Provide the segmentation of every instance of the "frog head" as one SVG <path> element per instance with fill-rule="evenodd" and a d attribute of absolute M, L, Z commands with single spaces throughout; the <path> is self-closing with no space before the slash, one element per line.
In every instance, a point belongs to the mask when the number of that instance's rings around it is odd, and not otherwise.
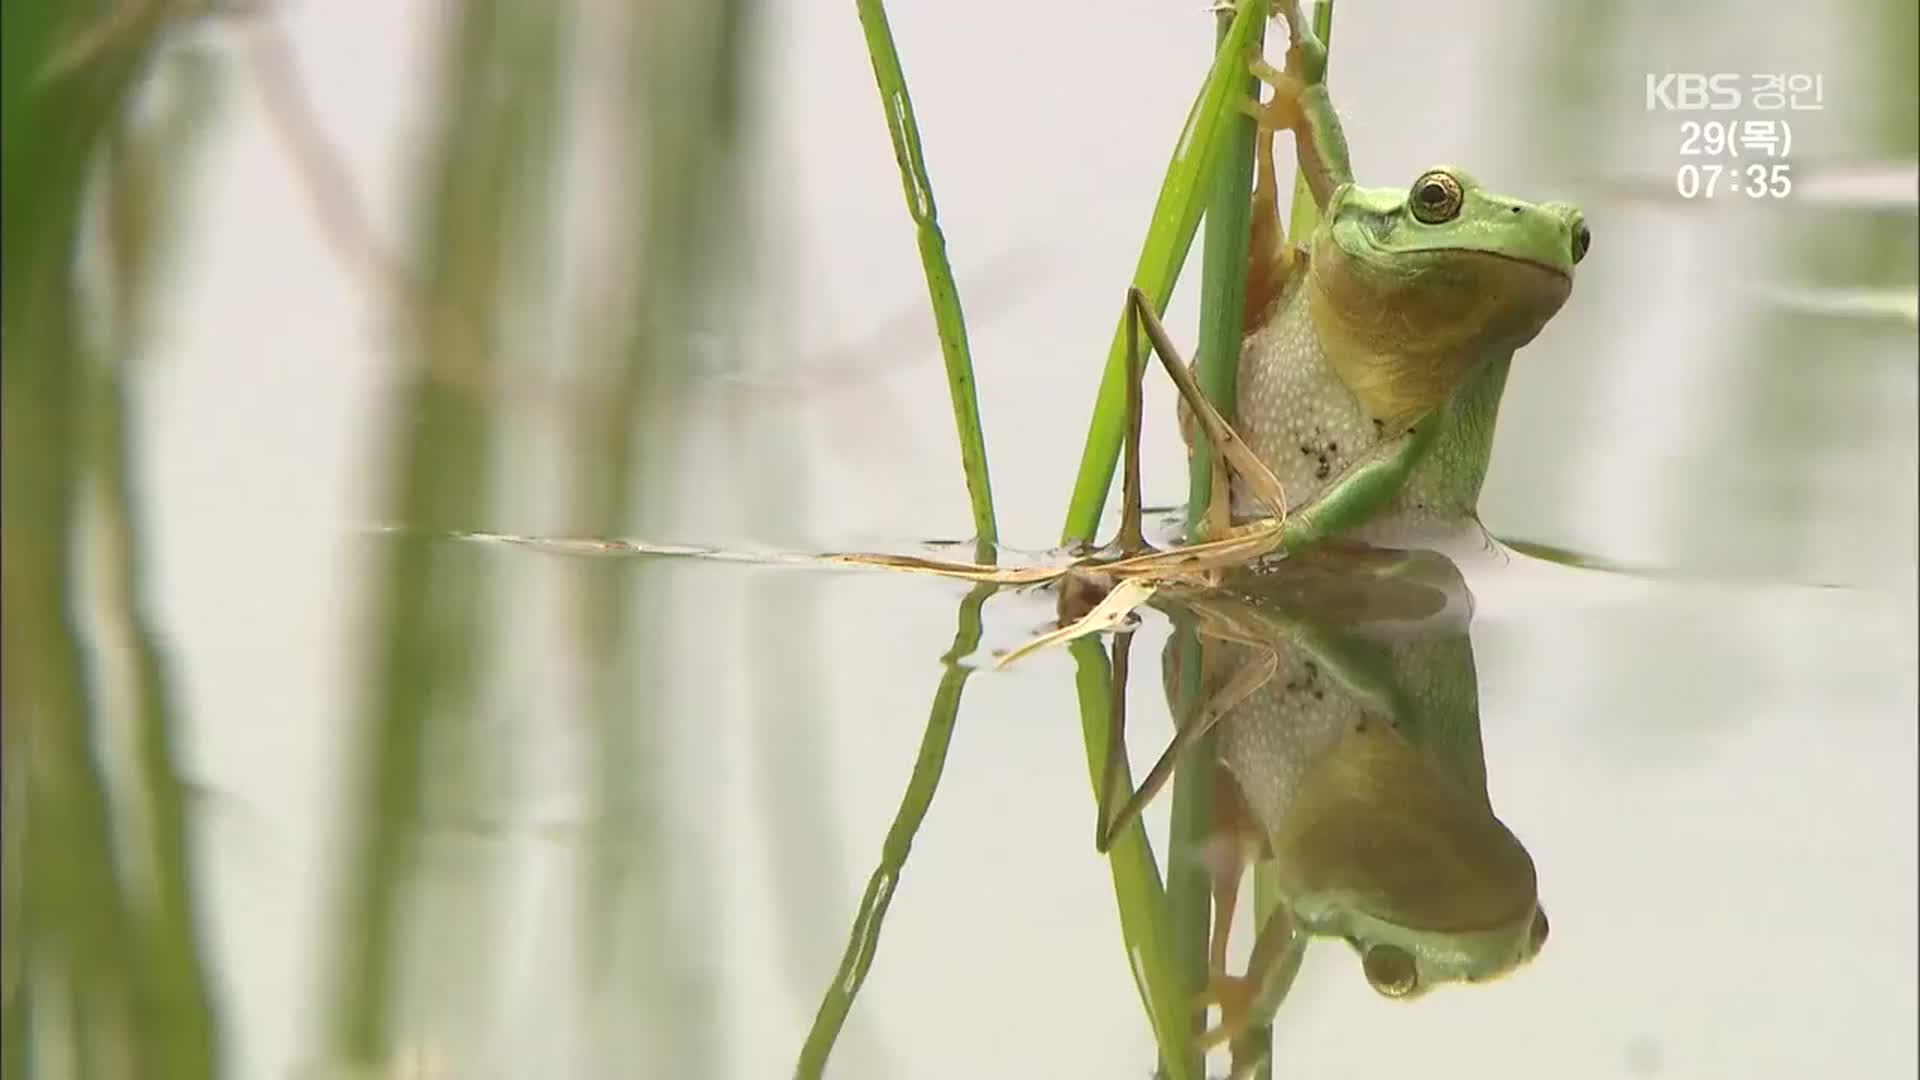
<path fill-rule="evenodd" d="M 1374 722 L 1350 734 L 1305 776 L 1288 822 L 1273 836 L 1274 863 L 1299 926 L 1311 935 L 1342 938 L 1358 952 L 1368 983 L 1383 996 L 1408 999 L 1444 983 L 1483 982 L 1502 976 L 1531 960 L 1544 943 L 1549 927 L 1538 900 L 1535 868 L 1526 850 L 1481 798 L 1449 779 L 1389 725 Z"/>
<path fill-rule="evenodd" d="M 1382 996 L 1399 999 L 1415 998 L 1437 985 L 1460 982 L 1477 983 L 1495 980 L 1531 960 L 1544 944 L 1549 932 L 1546 914 L 1536 904 L 1519 918 L 1483 929 L 1438 934 L 1419 928 L 1402 926 L 1357 915 L 1351 919 L 1347 941 L 1361 959 L 1363 972 L 1370 986 Z"/>
<path fill-rule="evenodd" d="M 1446 402 L 1483 359 L 1512 352 L 1533 339 L 1570 296 L 1575 267 L 1589 248 L 1590 234 L 1579 209 L 1564 203 L 1535 204 L 1488 191 L 1464 171 L 1444 166 L 1426 170 L 1406 189 L 1364 188 L 1347 183 L 1333 191 L 1312 247 L 1310 308 L 1317 334 L 1335 371 L 1372 415 L 1391 425 L 1405 424 Z"/>

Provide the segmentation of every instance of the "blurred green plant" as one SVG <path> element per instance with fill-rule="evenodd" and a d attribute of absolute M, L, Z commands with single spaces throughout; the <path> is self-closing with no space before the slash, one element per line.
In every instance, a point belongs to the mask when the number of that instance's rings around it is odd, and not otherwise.
<path fill-rule="evenodd" d="M 181 177 L 212 104 L 210 69 L 198 53 L 165 53 L 172 7 L 22 1 L 0 14 L 0 365 L 0 523 L 0 666 L 4 667 L 5 902 L 4 1069 L 5 1074 L 141 1075 L 183 1080 L 219 1075 L 222 1050 L 193 898 L 186 792 L 173 756 L 182 720 L 144 596 L 141 525 L 128 431 L 134 364 L 144 346 L 146 306 Z M 136 123 L 134 106 L 166 57 L 171 95 Z M 114 735 L 131 740 L 132 773 L 108 772 L 102 762 L 124 755 Z M 79 555 L 100 552 L 99 575 L 82 574 Z"/>
<path fill-rule="evenodd" d="M 688 8 L 610 9 L 465 0 L 448 12 L 414 268 L 390 285 L 407 321 L 407 375 L 392 403 L 387 520 L 398 525 L 370 585 L 380 629 L 365 654 L 370 686 L 355 790 L 342 801 L 356 817 L 337 934 L 341 958 L 332 984 L 331 1043 L 336 1064 L 366 1068 L 420 1049 L 397 994 L 409 974 L 404 958 L 416 881 L 424 811 L 479 814 L 481 763 L 509 764 L 512 751 L 478 730 L 494 651 L 513 629 L 496 602 L 494 575 L 445 537 L 490 525 L 510 450 L 504 409 L 530 404 L 559 405 L 567 439 L 565 510 L 575 533 L 611 537 L 651 520 L 667 502 L 666 471 L 656 466 L 678 435 L 676 395 L 695 333 L 729 302 L 724 289 L 735 266 L 745 50 L 753 6 L 743 0 Z M 589 763 L 589 828 L 581 862 L 578 977 L 600 1023 L 580 1051 L 600 1067 L 694 1077 L 714 1070 L 711 983 L 693 950 L 705 935 L 671 899 L 703 885 L 696 855 L 672 841 L 666 791 L 675 769 L 661 714 L 644 703 L 664 699 L 671 671 L 648 629 L 667 616 L 664 598 L 646 567 L 585 560 L 568 569 Z M 565 379 L 586 392 L 519 401 L 498 393 L 505 386 L 560 386 L 551 365 L 515 374 L 512 344 L 550 310 L 556 195 L 552 179 L 574 111 L 593 113 L 585 94 L 608 95 L 616 185 L 596 216 L 596 230 L 640 239 L 592 270 L 569 317 L 586 343 Z M 498 983 L 489 950 L 433 958 L 431 974 L 444 997 Z M 587 89 L 572 80 L 574 66 L 611 58 L 623 77 Z"/>
<path fill-rule="evenodd" d="M 583 405 L 572 448 L 569 515 L 580 535 L 613 536 L 659 523 L 673 500 L 671 458 L 684 431 L 685 387 L 696 337 L 711 341 L 724 362 L 737 346 L 734 284 L 745 270 L 741 236 L 746 81 L 754 67 L 748 52 L 757 3 L 729 0 L 717 4 L 633 6 L 616 14 L 622 76 L 612 107 L 633 107 L 611 134 L 622 166 L 610 210 L 598 227 L 636 238 L 588 288 L 588 307 L 579 320 L 595 343 L 588 378 L 609 392 Z M 722 933 L 706 924 L 710 903 L 672 904 L 674 895 L 701 895 L 708 888 L 701 845 L 676 842 L 671 792 L 684 758 L 671 745 L 669 717 L 658 707 L 670 691 L 675 659 L 657 645 L 658 627 L 674 620 L 660 574 L 650 566 L 588 560 L 575 568 L 573 597 L 592 745 L 592 841 L 583 884 L 588 904 L 581 943 L 590 986 L 606 1000 L 602 1068 L 687 1078 L 719 1073 L 725 1065 L 713 1055 L 716 992 L 701 945 Z M 634 1037 L 634 1014 L 650 1015 L 642 1036 Z"/>
<path fill-rule="evenodd" d="M 383 472 L 388 519 L 403 528 L 381 547 L 370 580 L 373 630 L 365 640 L 366 687 L 355 763 L 349 766 L 347 844 L 326 1018 L 332 1065 L 371 1070 L 418 1048 L 403 1044 L 396 1000 L 410 886 L 415 884 L 421 832 L 429 801 L 457 808 L 470 802 L 479 741 L 474 732 L 492 641 L 493 589 L 472 553 L 443 543 L 440 536 L 485 523 L 496 485 L 497 403 L 474 385 L 449 382 L 440 373 L 461 369 L 487 379 L 497 370 L 502 322 L 521 302 L 506 286 L 545 201 L 544 169 L 551 158 L 565 7 L 498 0 L 466 0 L 450 13 L 439 64 L 435 127 L 425 162 L 416 264 L 421 301 L 402 303 L 406 366 L 390 406 Z M 463 313 L 470 333 L 454 335 L 439 310 Z M 484 949 L 447 961 L 485 963 Z"/>

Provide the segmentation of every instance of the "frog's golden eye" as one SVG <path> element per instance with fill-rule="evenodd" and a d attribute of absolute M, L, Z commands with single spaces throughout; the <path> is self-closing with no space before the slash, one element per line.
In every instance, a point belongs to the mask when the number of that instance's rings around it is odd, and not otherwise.
<path fill-rule="evenodd" d="M 1392 998 L 1403 998 L 1412 994 L 1418 987 L 1418 972 L 1413 957 L 1403 949 L 1389 945 L 1377 945 L 1366 949 L 1363 958 L 1363 971 L 1370 985 L 1381 995 Z"/>
<path fill-rule="evenodd" d="M 1440 224 L 1454 219 L 1461 211 L 1464 195 L 1460 182 L 1450 174 L 1440 170 L 1424 174 L 1414 182 L 1410 195 L 1410 207 L 1415 218 L 1427 224 Z"/>

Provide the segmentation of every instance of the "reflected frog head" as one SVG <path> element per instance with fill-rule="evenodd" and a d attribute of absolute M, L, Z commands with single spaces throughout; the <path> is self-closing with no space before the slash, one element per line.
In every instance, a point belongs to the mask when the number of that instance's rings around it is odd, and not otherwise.
<path fill-rule="evenodd" d="M 1382 996 L 1410 1000 L 1443 983 L 1492 981 L 1533 959 L 1546 940 L 1549 925 L 1538 900 L 1535 870 L 1529 853 L 1483 802 L 1435 770 L 1398 732 L 1383 724 L 1359 726 L 1316 763 L 1302 780 L 1290 814 L 1271 835 L 1274 866 L 1299 928 L 1309 934 L 1345 940 L 1359 955 L 1367 982 Z"/>

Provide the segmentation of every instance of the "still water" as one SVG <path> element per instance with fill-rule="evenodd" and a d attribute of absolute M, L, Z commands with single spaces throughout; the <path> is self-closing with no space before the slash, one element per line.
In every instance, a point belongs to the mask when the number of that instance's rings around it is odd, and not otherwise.
<path fill-rule="evenodd" d="M 1381 185 L 1454 160 L 1499 189 L 1582 202 L 1596 239 L 1571 302 L 1513 369 L 1481 514 L 1498 537 L 1569 553 L 1553 561 L 1475 542 L 1448 549 L 1472 598 L 1470 665 L 1487 802 L 1529 857 L 1553 932 L 1538 956 L 1505 979 L 1392 1002 L 1370 989 L 1351 948 L 1315 942 L 1274 1024 L 1276 1076 L 1893 1077 L 1915 1072 L 1915 383 L 1913 310 L 1835 303 L 1839 296 L 1912 298 L 1914 54 L 1899 5 L 1544 5 L 1478 0 L 1435 23 L 1382 3 L 1340 9 L 1332 76 L 1359 174 Z M 1102 855 L 1070 655 L 1054 649 L 997 673 L 986 662 L 1052 619 L 1048 595 L 1007 590 L 984 604 L 979 646 L 950 658 L 965 587 L 928 579 L 766 564 L 581 555 L 447 537 L 423 545 L 481 600 L 469 698 L 424 704 L 418 786 L 392 816 L 394 931 L 374 970 L 395 1075 L 766 1077 L 792 1074 L 914 772 L 937 688 L 971 668 L 940 773 L 828 1072 L 843 1077 L 1147 1076 L 1156 1057 Z M 195 179 L 137 416 L 156 604 L 188 719 L 180 766 L 194 791 L 199 903 L 233 1076 L 327 1075 L 339 975 L 366 947 L 351 916 L 356 845 L 383 796 L 363 775 L 380 606 L 368 582 L 409 540 L 386 533 L 384 439 L 402 380 L 386 309 L 337 258 L 256 95 L 236 76 Z M 790 3 L 763 13 L 749 110 L 751 283 L 720 344 L 688 342 L 688 374 L 659 390 L 639 522 L 647 540 L 741 551 L 904 550 L 969 531 L 950 415 L 908 224 L 852 6 Z M 1055 539 L 1111 319 L 1212 37 L 1200 4 L 894 6 L 893 16 L 969 317 L 1003 538 L 1014 553 Z M 287 8 L 289 40 L 379 234 L 403 240 L 438 6 L 357 1 Z M 1644 74 L 1667 71 L 1820 73 L 1825 107 L 1794 116 L 1802 197 L 1700 204 L 1673 196 L 1679 117 L 1645 110 Z M 462 531 L 567 537 L 567 416 L 506 399 L 491 508 Z M 1126 755 L 1143 777 L 1173 732 L 1158 665 L 1171 620 L 1146 610 L 1134 639 Z M 615 238 L 594 235 L 592 209 L 615 167 L 588 147 L 563 153 L 556 290 Z M 1147 497 L 1170 506 L 1185 493 L 1169 388 L 1148 379 Z M 516 330 L 515 354 L 564 376 L 580 337 L 560 318 Z M 607 52 L 583 40 L 570 78 L 606 98 Z M 1186 288 L 1168 322 L 1190 342 L 1195 301 Z M 1238 970 L 1256 926 L 1243 903 L 1231 963 Z M 241 32 L 213 29 L 204 44 L 237 57 Z M 1157 846 L 1169 827 L 1165 798 L 1144 814 Z"/>

